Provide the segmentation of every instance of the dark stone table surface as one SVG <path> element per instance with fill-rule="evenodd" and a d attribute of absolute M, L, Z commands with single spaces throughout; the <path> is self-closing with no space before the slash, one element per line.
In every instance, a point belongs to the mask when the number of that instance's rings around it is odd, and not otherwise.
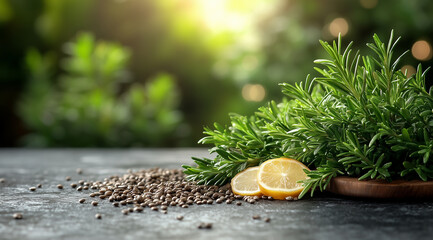
<path fill-rule="evenodd" d="M 70 182 L 65 181 L 65 176 L 72 176 L 72 183 L 81 180 L 101 180 L 112 175 L 122 175 L 129 169 L 137 169 L 157 167 L 168 168 L 179 168 L 181 164 L 191 163 L 190 156 L 205 157 L 210 156 L 205 149 L 141 149 L 123 150 L 85 149 L 74 150 L 70 149 L 42 150 L 18 149 L 2 149 L 0 153 L 0 177 L 6 180 L 0 184 L 0 239 L 250 239 L 394 239 L 433 239 L 433 203 L 429 201 L 396 202 L 349 199 L 327 194 L 322 194 L 297 201 L 261 201 L 255 204 L 243 203 L 242 207 L 232 204 L 194 205 L 187 209 L 176 207 L 168 208 L 168 215 L 146 209 L 143 213 L 122 215 L 119 208 L 115 208 L 106 200 L 101 200 L 97 207 L 91 206 L 87 191 L 79 192 L 70 187 Z M 213 228 L 209 230 L 197 229 L 199 222 L 213 222 Z M 13 219 L 12 214 L 20 212 L 25 216 L 20 220 Z M 43 186 L 32 193 L 29 188 L 40 183 Z M 77 200 L 84 197 L 88 199 L 85 204 L 79 204 Z M 83 168 L 83 175 L 76 174 L 77 168 Z M 260 215 L 262 220 L 253 220 L 252 215 Z M 62 184 L 66 187 L 62 190 L 56 188 L 56 184 Z M 94 217 L 96 213 L 102 214 L 103 218 L 99 220 Z M 271 217 L 271 222 L 267 223 L 263 221 L 264 217 Z M 182 222 L 175 219 L 178 215 L 184 215 Z"/>

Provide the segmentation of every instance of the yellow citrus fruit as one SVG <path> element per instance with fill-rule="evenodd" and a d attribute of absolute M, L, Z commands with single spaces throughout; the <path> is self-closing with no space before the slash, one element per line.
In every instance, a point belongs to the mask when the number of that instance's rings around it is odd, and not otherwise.
<path fill-rule="evenodd" d="M 261 164 L 258 171 L 257 180 L 261 193 L 267 196 L 271 196 L 275 199 L 279 199 L 283 200 L 287 197 L 298 197 L 304 188 L 301 183 L 296 183 L 300 180 L 304 180 L 308 178 L 306 174 L 303 170 L 305 169 L 309 170 L 305 165 L 298 161 L 293 159 L 285 158 L 278 158 L 269 160 Z"/>
<path fill-rule="evenodd" d="M 259 167 L 251 167 L 242 171 L 237 174 L 232 178 L 231 183 L 232 192 L 239 195 L 246 196 L 257 196 L 261 195 L 261 192 L 257 183 L 257 179 L 258 171 Z"/>

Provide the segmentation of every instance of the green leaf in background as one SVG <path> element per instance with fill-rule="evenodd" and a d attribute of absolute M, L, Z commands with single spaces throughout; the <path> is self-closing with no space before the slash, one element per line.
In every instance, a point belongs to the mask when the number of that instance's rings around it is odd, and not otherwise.
<path fill-rule="evenodd" d="M 34 50 L 30 50 L 27 55 L 27 65 L 31 73 L 28 87 L 19 104 L 19 112 L 26 124 L 33 132 L 25 138 L 25 144 L 29 146 L 61 146 L 84 147 L 89 146 L 98 147 L 157 146 L 166 145 L 168 141 L 176 140 L 176 132 L 182 121 L 182 114 L 176 109 L 179 101 L 179 93 L 174 80 L 170 75 L 162 73 L 149 80 L 144 84 L 137 83 L 129 84 L 130 74 L 126 68 L 131 54 L 127 49 L 117 44 L 106 42 L 98 42 L 90 33 L 84 33 L 79 35 L 75 41 L 68 43 L 64 46 L 66 57 L 60 60 L 63 72 L 59 77 L 55 77 L 52 69 L 55 61 L 51 55 L 42 55 Z"/>

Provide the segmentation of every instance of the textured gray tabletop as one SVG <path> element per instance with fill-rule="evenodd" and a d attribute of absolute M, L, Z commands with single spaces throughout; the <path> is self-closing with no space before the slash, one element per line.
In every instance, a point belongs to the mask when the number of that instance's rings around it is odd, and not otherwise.
<path fill-rule="evenodd" d="M 122 175 L 129 169 L 139 169 L 155 167 L 178 168 L 184 163 L 191 163 L 190 156 L 207 157 L 207 151 L 198 149 L 122 150 L 0 150 L 0 178 L 4 178 L 6 182 L 0 183 L 0 239 L 364 239 L 433 239 L 433 202 L 383 202 L 349 199 L 324 194 L 297 201 L 261 201 L 255 204 L 244 204 L 240 206 L 230 204 L 194 205 L 187 209 L 176 207 L 168 208 L 168 215 L 146 209 L 143 213 L 136 213 L 125 216 L 107 201 L 103 201 L 96 207 L 86 204 L 79 204 L 77 200 L 84 197 L 90 200 L 86 191 L 79 192 L 71 188 L 64 176 L 72 176 L 72 181 L 85 180 L 101 180 L 111 175 Z M 200 222 L 213 222 L 213 228 L 209 230 L 196 229 Z M 253 214 L 272 218 L 270 223 L 252 219 Z M 17 212 L 23 213 L 24 219 L 16 220 L 11 216 Z M 33 192 L 28 189 L 40 183 L 42 187 Z M 175 220 L 179 213 L 185 217 L 182 221 Z M 63 184 L 66 188 L 62 190 L 56 188 L 56 184 Z M 77 168 L 83 168 L 83 175 L 76 174 Z M 101 213 L 103 218 L 99 220 L 94 217 L 96 213 Z"/>

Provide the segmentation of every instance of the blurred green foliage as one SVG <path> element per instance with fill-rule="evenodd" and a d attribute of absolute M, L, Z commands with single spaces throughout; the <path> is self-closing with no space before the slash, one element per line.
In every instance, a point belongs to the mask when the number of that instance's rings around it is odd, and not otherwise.
<path fill-rule="evenodd" d="M 0 146 L 17 146 L 23 142 L 18 140 L 32 131 L 34 127 L 30 113 L 24 115 L 21 104 L 17 115 L 18 99 L 31 99 L 30 90 L 34 88 L 48 89 L 44 84 L 49 85 L 57 95 L 63 94 L 74 95 L 62 85 L 75 83 L 63 79 L 76 70 L 59 61 L 65 54 L 63 46 L 80 32 L 89 32 L 97 39 L 115 42 L 130 49 L 129 61 L 125 61 L 112 90 L 105 86 L 100 90 L 115 91 L 116 101 L 125 101 L 127 89 L 133 93 L 135 86 L 143 86 L 160 73 L 166 73 L 174 78 L 180 94 L 175 102 L 179 104 L 176 109 L 183 113 L 180 128 L 176 130 L 179 141 L 175 141 L 170 137 L 163 140 L 150 140 L 145 135 L 141 141 L 143 146 L 195 146 L 196 141 L 202 137 L 203 126 L 210 125 L 214 122 L 229 123 L 228 113 L 233 111 L 248 116 L 268 100 L 280 101 L 283 96 L 277 83 L 286 82 L 292 83 L 304 80 L 307 73 L 312 73 L 313 59 L 322 58 L 318 39 L 331 40 L 335 38 L 329 31 L 331 23 L 338 18 L 346 19 L 348 30 L 342 41 L 368 42 L 374 32 L 385 38 L 393 28 L 396 34 L 403 37 L 396 54 L 411 47 L 418 39 L 433 43 L 433 5 L 430 0 L 337 0 L 315 1 L 287 0 L 157 0 L 0 0 L 0 94 L 0 112 L 4 117 L 0 119 Z M 248 84 L 259 84 L 264 87 L 266 96 L 257 102 L 246 100 L 242 95 L 243 88 Z M 29 72 L 27 66 L 32 54 L 28 55 L 30 47 L 41 53 L 49 53 L 39 57 L 41 63 Z M 107 140 L 88 141 L 87 146 L 112 146 L 110 138 L 103 134 L 99 137 Z M 40 87 L 33 86 L 37 74 L 45 71 L 50 82 L 39 81 Z M 403 59 L 402 64 L 416 66 L 420 61 L 409 55 Z M 76 89 L 89 87 L 90 82 L 76 81 Z M 68 110 L 51 114 L 66 114 L 60 118 L 68 119 Z M 431 85 L 433 72 L 428 72 L 427 84 Z M 71 138 L 70 143 L 64 141 L 63 146 L 77 146 Z M 433 59 L 423 61 L 424 66 L 433 65 Z M 136 143 L 126 141 L 121 146 L 132 146 Z M 61 134 L 62 130 L 56 130 L 50 134 Z M 366 46 L 353 46 L 364 51 Z M 102 96 L 113 94 L 105 91 Z M 68 55 L 67 63 L 73 55 Z"/>
<path fill-rule="evenodd" d="M 129 74 L 126 69 L 130 56 L 130 52 L 120 45 L 104 42 L 96 42 L 91 34 L 80 34 L 74 42 L 67 43 L 64 49 L 67 56 L 59 61 L 54 61 L 53 55 L 42 55 L 35 50 L 30 51 L 27 56 L 26 61 L 30 71 L 30 79 L 27 90 L 19 104 L 20 115 L 32 132 L 25 140 L 26 146 L 47 146 L 51 147 L 66 146 L 78 147 L 93 146 L 105 147 L 146 146 L 170 145 L 170 141 L 176 140 L 176 131 L 183 116 L 176 108 L 178 104 L 179 96 L 178 90 L 172 77 L 167 74 L 159 74 L 149 81 L 145 85 L 136 83 L 126 87 Z M 63 72 L 54 80 L 53 69 L 54 62 L 60 62 Z"/>
<path fill-rule="evenodd" d="M 355 1 L 337 0 L 315 1 L 285 0 L 268 2 L 274 6 L 256 19 L 252 19 L 255 24 L 254 32 L 259 42 L 256 47 L 251 47 L 247 41 L 238 41 L 230 53 L 222 56 L 217 61 L 218 66 L 223 69 L 224 76 L 240 83 L 255 82 L 263 84 L 271 97 L 266 100 L 279 99 L 282 95 L 278 84 L 284 82 L 294 83 L 304 80 L 307 75 L 317 76 L 312 69 L 316 66 L 313 62 L 314 59 L 325 57 L 318 40 L 332 41 L 336 39 L 329 31 L 331 22 L 337 18 L 344 18 L 348 25 L 348 31 L 343 38 L 344 43 L 354 41 L 356 47 L 366 54 L 370 51 L 364 43 L 369 41 L 375 32 L 384 39 L 393 28 L 398 36 L 403 36 L 402 41 L 395 53 L 400 54 L 411 47 L 416 40 L 424 39 L 433 44 L 433 3 L 429 0 L 363 0 Z M 409 55 L 402 62 L 416 67 L 419 61 Z M 427 67 L 433 65 L 433 58 L 422 64 Z M 428 76 L 427 85 L 433 84 L 433 79 Z M 364 4 L 369 4 L 368 9 Z M 433 76 L 430 71 L 429 76 Z"/>

